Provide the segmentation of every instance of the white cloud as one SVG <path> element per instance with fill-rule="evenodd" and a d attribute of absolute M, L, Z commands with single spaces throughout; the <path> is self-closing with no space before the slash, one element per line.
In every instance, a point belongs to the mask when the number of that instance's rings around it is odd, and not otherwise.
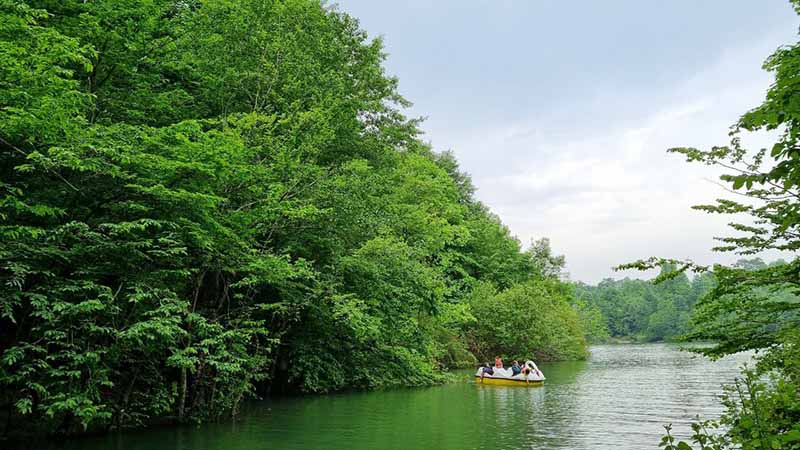
<path fill-rule="evenodd" d="M 736 256 L 711 253 L 712 237 L 726 234 L 726 217 L 709 216 L 689 208 L 727 194 L 708 180 L 719 176 L 713 168 L 685 163 L 679 156 L 664 153 L 671 146 L 707 147 L 727 143 L 729 126 L 746 110 L 760 103 L 772 77 L 760 70 L 761 61 L 779 45 L 794 40 L 796 18 L 787 2 L 710 1 L 706 2 L 484 2 L 378 2 L 363 0 L 341 0 L 346 11 L 353 12 L 373 34 L 386 36 L 389 72 L 399 76 L 401 92 L 417 104 L 408 115 L 429 117 L 422 127 L 436 149 L 453 149 L 463 169 L 472 175 L 480 198 L 524 241 L 547 235 L 557 251 L 565 254 L 573 278 L 592 282 L 614 274 L 611 266 L 651 255 L 692 258 L 700 262 L 732 261 Z"/>
<path fill-rule="evenodd" d="M 594 282 L 605 277 L 640 274 L 611 274 L 611 266 L 652 255 L 693 259 L 705 263 L 735 260 L 735 255 L 712 254 L 713 236 L 726 234 L 726 223 L 730 218 L 711 216 L 689 209 L 693 204 L 710 202 L 726 193 L 708 179 L 716 179 L 720 173 L 711 167 L 685 163 L 679 156 L 666 154 L 665 149 L 677 146 L 707 147 L 727 143 L 729 127 L 740 114 L 761 101 L 772 76 L 759 70 L 759 63 L 784 36 L 774 36 L 750 47 L 730 50 L 704 70 L 680 84 L 649 93 L 633 92 L 599 95 L 580 104 L 564 105 L 564 109 L 507 124 L 494 124 L 475 131 L 458 130 L 451 123 L 446 130 L 433 130 L 429 135 L 437 143 L 451 143 L 464 168 L 473 175 L 480 196 L 524 242 L 542 236 L 550 237 L 555 250 L 566 255 L 571 278 Z"/>

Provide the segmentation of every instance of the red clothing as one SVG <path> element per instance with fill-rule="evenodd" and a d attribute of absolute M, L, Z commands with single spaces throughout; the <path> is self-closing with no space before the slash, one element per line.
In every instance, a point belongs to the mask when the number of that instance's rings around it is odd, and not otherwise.
<path fill-rule="evenodd" d="M 502 368 L 503 366 L 502 359 L 498 357 L 495 360 L 495 367 L 498 368 Z"/>

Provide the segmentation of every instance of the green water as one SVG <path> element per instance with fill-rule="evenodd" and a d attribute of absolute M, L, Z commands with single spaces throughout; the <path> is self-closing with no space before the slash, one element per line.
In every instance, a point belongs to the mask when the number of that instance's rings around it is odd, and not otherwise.
<path fill-rule="evenodd" d="M 589 361 L 539 365 L 547 377 L 546 386 L 533 388 L 517 387 L 479 386 L 472 383 L 472 372 L 464 373 L 464 382 L 432 388 L 294 398 L 249 403 L 237 422 L 185 427 L 167 427 L 50 444 L 31 443 L 30 448 L 78 450 L 160 450 L 165 449 L 198 450 L 335 449 L 396 449 L 423 448 L 435 450 L 456 449 L 595 449 L 636 450 L 656 448 L 665 424 L 672 423 L 685 434 L 687 422 L 696 414 L 715 416 L 721 411 L 717 398 L 720 383 L 732 380 L 748 356 L 742 355 L 711 362 L 667 344 L 594 346 Z"/>

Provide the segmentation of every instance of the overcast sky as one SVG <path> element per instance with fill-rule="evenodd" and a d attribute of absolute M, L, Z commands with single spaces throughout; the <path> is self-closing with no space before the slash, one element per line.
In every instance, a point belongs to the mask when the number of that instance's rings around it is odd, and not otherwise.
<path fill-rule="evenodd" d="M 339 8 L 357 17 L 370 35 L 383 37 L 388 56 L 387 71 L 399 77 L 401 93 L 414 103 L 408 114 L 428 117 L 423 126 L 425 137 L 438 150 L 454 150 L 463 170 L 471 174 L 479 196 L 525 244 L 538 237 L 549 237 L 555 251 L 566 255 L 570 278 L 593 283 L 606 277 L 641 276 L 636 273 L 613 273 L 614 265 L 653 255 L 693 259 L 701 263 L 730 262 L 736 256 L 710 252 L 714 236 L 725 234 L 726 219 L 691 210 L 690 206 L 728 195 L 712 182 L 719 175 L 712 168 L 689 164 L 664 150 L 676 146 L 706 147 L 727 142 L 728 128 L 739 115 L 760 102 L 772 78 L 760 65 L 778 45 L 794 42 L 799 21 L 786 0 L 620 0 L 592 1 L 496 0 L 339 0 Z M 765 137 L 756 137 L 753 145 L 764 145 Z"/>

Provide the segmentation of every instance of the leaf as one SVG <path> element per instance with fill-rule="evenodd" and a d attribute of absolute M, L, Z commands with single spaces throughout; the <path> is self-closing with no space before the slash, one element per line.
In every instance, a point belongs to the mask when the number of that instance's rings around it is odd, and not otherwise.
<path fill-rule="evenodd" d="M 15 403 L 15 407 L 20 414 L 26 415 L 31 413 L 33 404 L 32 399 L 26 397 L 19 400 Z"/>

